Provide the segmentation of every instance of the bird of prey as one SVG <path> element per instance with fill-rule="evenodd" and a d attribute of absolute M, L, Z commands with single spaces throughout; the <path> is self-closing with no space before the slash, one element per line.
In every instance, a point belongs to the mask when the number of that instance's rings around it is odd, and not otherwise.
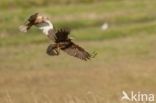
<path fill-rule="evenodd" d="M 55 30 L 52 23 L 51 22 L 46 16 L 42 16 L 41 14 L 37 13 L 36 13 L 32 15 L 26 20 L 26 22 L 18 28 L 21 30 L 19 31 L 26 32 L 33 26 L 35 26 L 40 29 L 43 33 L 44 34 L 53 41 L 54 41 L 54 44 L 50 44 L 47 49 L 47 54 L 53 56 L 55 56 L 60 54 L 60 50 L 64 51 L 65 52 L 69 55 L 76 57 L 82 60 L 86 60 L 84 61 L 91 59 L 89 58 L 95 57 L 96 53 L 93 53 L 91 54 L 85 50 L 81 47 L 77 45 L 73 42 L 72 41 L 70 37 L 69 38 L 70 30 L 68 29 L 61 29 Z"/>

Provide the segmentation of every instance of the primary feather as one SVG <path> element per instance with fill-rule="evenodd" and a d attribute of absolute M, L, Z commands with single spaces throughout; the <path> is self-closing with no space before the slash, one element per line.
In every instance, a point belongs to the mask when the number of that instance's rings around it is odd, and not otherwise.
<path fill-rule="evenodd" d="M 91 58 L 91 54 L 90 54 L 81 47 L 72 42 L 70 42 L 70 44 L 66 46 L 65 47 L 65 48 L 60 49 L 62 50 L 68 54 L 70 55 L 78 58 L 86 61 L 87 60 Z"/>

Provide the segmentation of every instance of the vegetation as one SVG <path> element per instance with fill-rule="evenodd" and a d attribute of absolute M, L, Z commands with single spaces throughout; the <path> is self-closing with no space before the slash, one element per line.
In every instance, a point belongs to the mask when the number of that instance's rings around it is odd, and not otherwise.
<path fill-rule="evenodd" d="M 156 4 L 156 0 L 76 0 L 29 0 L 25 1 L 17 0 L 12 1 L 10 0 L 0 0 L 0 6 L 1 10 L 0 15 L 0 61 L 0 102 L 5 103 L 114 103 L 121 102 L 120 99 L 122 91 L 139 91 L 151 93 L 156 93 L 156 79 L 154 78 L 156 70 L 155 71 L 156 65 L 155 63 L 156 59 L 156 50 L 155 46 L 156 42 L 156 17 L 154 9 Z M 72 30 L 71 35 L 74 39 L 74 41 L 90 52 L 95 51 L 99 54 L 90 61 L 84 62 L 69 56 L 63 53 L 57 57 L 53 57 L 46 55 L 46 49 L 50 42 L 39 30 L 32 29 L 27 33 L 23 33 L 19 32 L 18 28 L 30 14 L 35 12 L 40 12 L 48 16 L 55 26 L 56 28 L 65 27 L 70 27 Z M 101 27 L 104 23 L 108 24 L 108 30 L 102 30 Z"/>

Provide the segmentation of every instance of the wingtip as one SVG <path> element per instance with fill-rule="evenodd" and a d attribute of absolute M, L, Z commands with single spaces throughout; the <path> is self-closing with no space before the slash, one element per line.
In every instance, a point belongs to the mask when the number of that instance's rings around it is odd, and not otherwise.
<path fill-rule="evenodd" d="M 27 32 L 27 26 L 23 25 L 22 25 L 20 26 L 19 27 L 19 31 L 23 32 Z"/>
<path fill-rule="evenodd" d="M 85 58 L 81 58 L 81 60 L 86 61 L 91 60 L 91 59 L 96 57 L 97 53 L 98 52 L 93 51 L 95 52 L 93 52 L 86 57 Z"/>

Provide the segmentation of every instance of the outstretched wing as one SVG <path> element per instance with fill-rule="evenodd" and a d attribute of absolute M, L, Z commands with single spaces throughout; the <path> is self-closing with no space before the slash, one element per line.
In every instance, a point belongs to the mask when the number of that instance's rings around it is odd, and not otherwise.
<path fill-rule="evenodd" d="M 19 30 L 22 32 L 26 32 L 33 26 L 37 16 L 38 16 L 39 13 L 34 13 L 36 14 L 31 15 L 26 21 L 24 24 L 19 27 Z"/>
<path fill-rule="evenodd" d="M 69 39 L 68 36 L 70 34 L 70 30 L 68 29 L 59 29 L 61 30 L 57 30 L 56 34 L 55 32 L 56 38 L 56 42 L 55 40 L 56 43 L 63 42 Z"/>
<path fill-rule="evenodd" d="M 91 58 L 91 54 L 90 54 L 82 48 L 81 47 L 77 45 L 72 42 L 71 43 L 67 45 L 63 48 L 60 49 L 62 50 L 68 54 L 70 55 L 78 58 L 86 61 L 87 60 Z"/>

